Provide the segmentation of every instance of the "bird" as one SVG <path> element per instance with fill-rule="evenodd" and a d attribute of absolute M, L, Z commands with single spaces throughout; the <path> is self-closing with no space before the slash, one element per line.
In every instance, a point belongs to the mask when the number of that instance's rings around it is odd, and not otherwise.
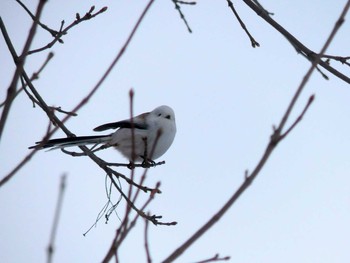
<path fill-rule="evenodd" d="M 34 146 L 30 146 L 29 149 L 37 148 L 38 150 L 45 149 L 51 150 L 69 147 L 78 146 L 94 145 L 91 149 L 95 148 L 97 145 L 101 145 L 98 149 L 113 147 L 131 162 L 143 161 L 152 162 L 160 157 L 169 149 L 173 142 L 176 134 L 175 114 L 172 108 L 166 105 L 162 105 L 149 112 L 144 113 L 129 119 L 104 124 L 92 129 L 98 132 L 113 129 L 117 129 L 113 133 L 106 135 L 83 136 L 62 138 L 53 139 L 46 141 L 37 141 Z"/>

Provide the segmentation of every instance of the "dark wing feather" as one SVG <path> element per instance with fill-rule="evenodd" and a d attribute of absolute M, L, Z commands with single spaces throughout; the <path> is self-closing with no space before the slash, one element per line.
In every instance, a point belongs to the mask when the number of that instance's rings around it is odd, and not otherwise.
<path fill-rule="evenodd" d="M 64 145 L 68 146 L 74 144 L 74 143 L 85 142 L 91 140 L 96 140 L 106 138 L 110 137 L 108 136 L 110 135 L 106 135 L 102 136 L 86 136 L 72 137 L 53 139 L 49 140 L 43 145 L 42 145 L 40 149 L 54 147 L 58 145 L 64 146 Z M 36 148 L 37 146 L 38 145 L 42 143 L 41 141 L 37 142 L 36 141 L 36 145 L 28 147 L 30 149 Z M 96 143 L 98 142 L 97 140 Z"/>
<path fill-rule="evenodd" d="M 95 131 L 103 131 L 108 129 L 127 128 L 131 129 L 133 127 L 137 129 L 147 129 L 147 125 L 143 123 L 142 124 L 138 123 L 131 123 L 130 120 L 123 120 L 125 121 L 114 122 L 101 125 L 93 129 Z"/>

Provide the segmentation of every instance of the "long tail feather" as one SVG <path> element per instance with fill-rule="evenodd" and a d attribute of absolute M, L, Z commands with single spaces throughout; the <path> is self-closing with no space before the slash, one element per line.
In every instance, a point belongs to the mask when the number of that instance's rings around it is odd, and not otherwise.
<path fill-rule="evenodd" d="M 73 137 L 63 138 L 53 139 L 48 141 L 39 148 L 42 149 L 49 148 L 56 149 L 68 147 L 79 146 L 94 144 L 98 144 L 106 142 L 110 140 L 111 136 L 109 135 L 104 135 L 102 136 L 87 136 Z M 40 141 L 35 143 L 37 144 L 28 148 L 32 149 L 36 147 L 43 142 Z"/>

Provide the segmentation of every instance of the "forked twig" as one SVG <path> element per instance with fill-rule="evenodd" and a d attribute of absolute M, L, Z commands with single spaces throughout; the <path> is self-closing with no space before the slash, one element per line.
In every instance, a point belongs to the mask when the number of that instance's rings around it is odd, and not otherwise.
<path fill-rule="evenodd" d="M 172 0 L 173 4 L 174 2 L 175 8 L 179 13 L 181 19 L 182 19 L 186 26 L 188 31 L 190 32 L 188 33 L 192 33 L 192 30 L 189 25 L 181 9 L 181 6 L 178 4 L 192 5 L 196 5 L 196 2 L 193 1 L 193 2 L 180 1 L 176 0 Z"/>
<path fill-rule="evenodd" d="M 33 20 L 38 22 L 41 27 L 51 33 L 51 34 L 54 38 L 53 40 L 44 46 L 40 48 L 35 49 L 28 52 L 27 55 L 29 55 L 43 51 L 50 48 L 55 44 L 58 42 L 62 44 L 63 44 L 62 36 L 66 35 L 70 29 L 79 24 L 82 22 L 89 20 L 99 15 L 107 10 L 107 7 L 104 7 L 95 13 L 91 13 L 94 11 L 95 7 L 93 5 L 88 12 L 82 17 L 81 18 L 78 12 L 76 15 L 76 19 L 67 26 L 63 28 L 65 21 L 61 21 L 61 25 L 59 30 L 58 31 L 50 29 L 49 27 L 43 24 L 38 20 Z"/>

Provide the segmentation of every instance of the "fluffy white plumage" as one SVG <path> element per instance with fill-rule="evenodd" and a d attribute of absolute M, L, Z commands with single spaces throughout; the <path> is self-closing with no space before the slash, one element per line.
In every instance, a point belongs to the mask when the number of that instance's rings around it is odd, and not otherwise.
<path fill-rule="evenodd" d="M 94 131 L 102 131 L 110 129 L 117 129 L 115 132 L 108 135 L 96 136 L 82 136 L 78 137 L 62 138 L 50 140 L 41 146 L 40 149 L 48 148 L 55 149 L 76 146 L 89 145 L 93 144 L 96 145 L 101 144 L 106 147 L 113 146 L 125 156 L 129 160 L 139 161 L 144 159 L 145 152 L 148 160 L 154 160 L 162 156 L 170 147 L 174 139 L 176 132 L 175 115 L 173 110 L 168 106 L 164 105 L 154 109 L 153 111 L 141 114 L 133 118 L 116 122 L 104 124 L 95 128 Z M 134 133 L 134 150 L 132 146 L 132 133 Z M 36 142 L 37 145 L 28 148 L 35 148 L 42 142 Z M 144 148 L 147 144 L 147 150 Z M 131 156 L 133 152 L 135 156 Z"/>

